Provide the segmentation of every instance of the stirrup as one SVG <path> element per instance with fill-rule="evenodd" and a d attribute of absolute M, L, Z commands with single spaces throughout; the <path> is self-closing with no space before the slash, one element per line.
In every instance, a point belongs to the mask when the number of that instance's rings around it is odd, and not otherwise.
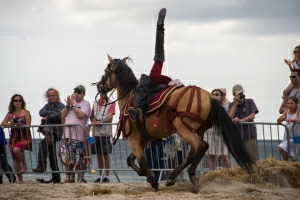
<path fill-rule="evenodd" d="M 139 113 L 138 109 L 132 108 L 130 109 L 127 110 L 127 111 L 129 115 L 130 119 L 132 122 L 136 122 L 137 121 L 137 117 L 139 114 Z"/>

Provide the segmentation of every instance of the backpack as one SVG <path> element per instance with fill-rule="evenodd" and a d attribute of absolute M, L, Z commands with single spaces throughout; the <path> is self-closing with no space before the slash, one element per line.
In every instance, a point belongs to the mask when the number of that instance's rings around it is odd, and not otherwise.
<path fill-rule="evenodd" d="M 7 142 L 5 138 L 4 132 L 2 127 L 0 125 L 0 147 L 4 146 L 8 143 Z"/>

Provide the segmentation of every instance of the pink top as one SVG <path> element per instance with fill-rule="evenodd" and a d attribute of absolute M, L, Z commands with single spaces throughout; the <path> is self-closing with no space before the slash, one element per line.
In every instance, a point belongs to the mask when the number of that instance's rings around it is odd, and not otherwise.
<path fill-rule="evenodd" d="M 79 103 L 76 103 L 75 106 L 80 109 L 80 110 L 86 114 L 86 117 L 80 119 L 78 118 L 73 110 L 70 110 L 65 119 L 65 124 L 78 124 L 82 126 L 83 128 L 83 130 L 80 126 L 76 126 L 66 127 L 64 128 L 64 132 L 62 138 L 63 139 L 68 138 L 72 138 L 70 139 L 75 140 L 84 141 L 85 134 L 88 121 L 91 111 L 91 107 L 89 102 L 85 100 L 84 100 Z"/>

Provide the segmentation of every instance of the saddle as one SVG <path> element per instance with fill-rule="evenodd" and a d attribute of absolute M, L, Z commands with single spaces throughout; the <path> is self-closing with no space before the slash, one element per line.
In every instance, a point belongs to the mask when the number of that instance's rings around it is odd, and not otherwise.
<path fill-rule="evenodd" d="M 157 87 L 153 89 L 147 99 L 147 105 L 145 112 L 146 115 L 155 111 L 161 107 L 172 92 L 177 89 L 181 87 L 183 87 L 183 85 L 169 87 L 166 85 L 158 85 Z M 137 122 L 140 131 L 145 140 L 150 140 L 154 139 L 149 135 L 145 126 L 145 116 L 143 115 L 139 115 Z M 123 115 L 125 117 L 130 117 L 129 112 L 128 114 L 127 109 L 134 108 L 137 103 L 135 96 L 132 94 L 129 99 L 125 107 Z"/>
<path fill-rule="evenodd" d="M 153 112 L 161 107 L 164 103 L 170 94 L 175 90 L 181 87 L 183 87 L 183 85 L 169 87 L 165 85 L 159 85 L 158 87 L 154 88 L 149 96 L 148 95 L 147 102 L 148 105 L 146 109 L 146 114 Z M 136 103 L 135 101 L 134 94 L 132 94 L 129 98 L 129 100 L 126 105 L 124 111 L 124 116 L 129 116 L 129 114 L 127 111 L 127 109 L 134 108 Z"/>

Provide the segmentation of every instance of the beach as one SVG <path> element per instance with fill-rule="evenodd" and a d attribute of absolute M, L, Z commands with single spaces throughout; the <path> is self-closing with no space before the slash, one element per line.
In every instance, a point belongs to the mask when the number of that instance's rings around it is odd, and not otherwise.
<path fill-rule="evenodd" d="M 8 180 L 4 180 L 4 184 L 0 185 L 0 200 L 9 199 L 165 199 L 169 200 L 174 199 L 248 199 L 266 199 L 270 200 L 283 199 L 298 199 L 300 195 L 300 163 L 296 162 L 290 162 L 278 161 L 269 157 L 268 159 L 258 161 L 254 167 L 251 175 L 238 167 L 217 170 L 200 174 L 195 178 L 195 186 L 188 181 L 178 182 L 173 186 L 167 188 L 164 182 L 160 182 L 158 192 L 154 192 L 150 184 L 145 181 L 124 181 L 120 182 L 114 181 L 107 183 L 93 183 L 91 180 L 86 183 L 77 183 L 41 184 L 32 179 L 27 179 L 22 183 L 9 184 Z"/>
<path fill-rule="evenodd" d="M 102 184 L 98 184 L 91 182 L 86 183 L 64 184 L 42 184 L 38 183 L 33 180 L 25 180 L 24 183 L 10 184 L 6 181 L 0 187 L 0 199 L 72 199 L 165 199 L 169 200 L 174 199 L 245 199 L 243 200 L 252 199 L 298 199 L 300 194 L 300 190 L 292 188 L 283 188 L 271 186 L 264 187 L 251 184 L 247 184 L 237 181 L 223 180 L 219 179 L 213 181 L 206 185 L 200 187 L 194 186 L 189 182 L 179 183 L 174 186 L 166 187 L 163 183 L 159 183 L 159 192 L 154 192 L 148 183 L 144 182 L 113 182 Z"/>

